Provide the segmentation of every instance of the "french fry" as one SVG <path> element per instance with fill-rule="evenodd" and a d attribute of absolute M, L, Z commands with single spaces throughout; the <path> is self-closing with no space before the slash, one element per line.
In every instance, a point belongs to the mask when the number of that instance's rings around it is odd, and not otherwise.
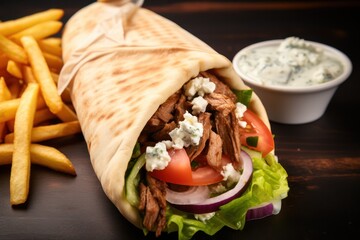
<path fill-rule="evenodd" d="M 0 102 L 8 100 L 11 98 L 11 94 L 8 88 L 7 87 L 5 80 L 3 77 L 0 77 Z M 0 143 L 4 141 L 4 138 L 6 130 L 6 126 L 5 122 L 1 122 L 0 125 Z"/>
<path fill-rule="evenodd" d="M 45 121 L 51 120 L 56 118 L 56 115 L 52 114 L 48 108 L 44 108 L 44 109 L 37 110 L 35 114 L 33 126 L 37 126 Z"/>
<path fill-rule="evenodd" d="M 52 147 L 45 146 L 37 144 L 32 144 L 30 149 L 31 153 L 31 158 L 33 163 L 41 165 L 46 166 L 54 170 L 70 174 L 75 176 L 76 172 L 74 167 L 70 160 L 62 153 L 58 150 Z"/>
<path fill-rule="evenodd" d="M 56 47 L 60 47 L 61 49 L 61 41 L 62 41 L 60 37 L 51 37 L 44 39 L 40 40 L 40 41 L 49 45 L 50 46 Z"/>
<path fill-rule="evenodd" d="M 0 166 L 3 165 L 7 165 L 12 163 L 13 148 L 13 144 L 0 144 Z"/>
<path fill-rule="evenodd" d="M 23 80 L 27 82 L 28 83 L 33 82 L 37 82 L 33 73 L 31 67 L 27 66 L 24 66 L 22 70 Z"/>
<path fill-rule="evenodd" d="M 30 144 L 30 153 L 31 163 L 43 166 L 60 172 L 65 173 L 76 176 L 76 172 L 74 167 L 70 160 L 65 155 L 55 148 L 53 147 L 37 144 Z M 14 148 L 14 144 L 0 144 L 0 165 L 7 165 L 12 163 L 12 159 Z"/>
<path fill-rule="evenodd" d="M 37 105 L 37 112 L 41 110 L 47 110 L 49 109 L 45 108 L 46 105 L 42 96 L 40 93 L 38 98 Z M 6 121 L 7 129 L 8 127 L 9 132 L 14 132 L 14 123 L 15 115 L 13 118 Z M 37 116 L 35 114 L 34 123 L 34 124 L 38 122 Z M 12 113 L 13 113 L 13 108 L 10 108 L 10 110 L 9 114 Z M 0 113 L 2 112 L 1 107 L 1 102 L 0 105 Z M 0 116 L 0 124 L 2 120 Z M 10 114 L 8 117 L 12 117 Z M 6 111 L 6 110 L 7 109 L 3 110 Z M 5 138 L 4 136 L 3 138 Z"/>
<path fill-rule="evenodd" d="M 30 154 L 31 136 L 33 123 L 39 91 L 39 86 L 35 83 L 29 83 L 21 98 L 19 106 L 16 113 L 14 132 L 14 149 L 12 159 L 12 164 L 10 176 L 10 201 L 11 205 L 18 205 L 26 202 L 29 190 L 30 172 L 30 167 L 31 163 L 30 158 Z"/>
<path fill-rule="evenodd" d="M 20 64 L 12 60 L 9 60 L 7 66 L 7 71 L 12 75 L 20 79 L 22 79 L 23 75 L 22 77 L 22 68 Z"/>
<path fill-rule="evenodd" d="M 20 102 L 20 98 L 15 98 L 17 99 L 13 99 L 5 101 L 0 102 L 0 122 L 5 122 L 7 121 L 15 118 L 16 112 L 19 106 Z"/>
<path fill-rule="evenodd" d="M 56 87 L 60 71 L 63 66 L 61 42 L 61 38 L 51 36 L 59 32 L 63 25 L 59 20 L 63 15 L 63 10 L 57 9 L 48 10 L 21 18 L 0 23 L 0 165 L 12 164 L 10 176 L 10 205 L 17 205 L 26 202 L 29 191 L 30 165 L 37 164 L 58 171 L 76 176 L 74 167 L 69 159 L 56 148 L 34 143 L 81 133 L 81 129 L 75 112 L 72 107 L 69 90 L 60 96 Z"/>
<path fill-rule="evenodd" d="M 8 86 L 10 92 L 12 97 L 10 98 L 14 99 L 19 97 L 20 95 L 21 90 L 23 86 L 23 85 L 22 81 L 12 81 Z"/>
<path fill-rule="evenodd" d="M 24 65 L 22 73 L 25 81 L 29 83 L 30 82 L 37 82 L 34 75 L 32 70 L 31 67 L 25 66 Z M 37 109 L 40 109 L 46 106 L 45 100 L 44 99 L 41 93 L 39 96 L 38 102 Z"/>
<path fill-rule="evenodd" d="M 5 53 L 4 53 L 0 51 L 0 69 L 6 69 L 8 60 L 9 60 Z"/>
<path fill-rule="evenodd" d="M 7 36 L 14 34 L 23 30 L 39 23 L 51 20 L 57 20 L 61 19 L 64 13 L 65 12 L 61 9 L 51 9 L 44 11 L 27 16 L 12 20 L 1 22 L 0 23 L 0 34 Z"/>
<path fill-rule="evenodd" d="M 44 52 L 54 55 L 58 57 L 62 57 L 62 50 L 61 45 L 60 45 L 54 41 L 54 43 L 50 42 L 52 41 L 46 41 L 50 38 L 46 38 L 48 39 L 44 39 L 38 40 L 38 42 L 40 49 Z"/>
<path fill-rule="evenodd" d="M 12 99 L 0 102 L 0 122 L 6 122 L 6 121 L 14 119 L 16 115 L 17 110 L 20 104 L 20 98 L 14 98 L 16 99 Z M 45 104 L 40 96 L 39 95 L 36 105 L 36 109 L 41 109 L 43 108 Z"/>
<path fill-rule="evenodd" d="M 35 143 L 62 137 L 73 135 L 81 132 L 81 130 L 80 125 L 78 121 L 73 121 L 71 122 L 60 123 L 56 124 L 43 126 L 34 127 L 32 128 L 31 137 L 31 142 Z M 5 136 L 5 143 L 12 143 L 15 139 L 15 131 L 14 133 L 10 133 Z"/>
<path fill-rule="evenodd" d="M 55 83 L 56 85 L 58 83 L 59 75 L 59 74 L 52 72 L 51 71 L 51 75 L 53 79 L 53 80 Z"/>
<path fill-rule="evenodd" d="M 37 110 L 40 109 L 45 108 L 47 106 L 45 101 L 42 95 L 43 94 L 39 94 L 39 96 L 37 104 Z"/>
<path fill-rule="evenodd" d="M 9 90 L 7 86 L 4 78 L 2 77 L 0 77 L 0 101 L 3 101 L 11 99 L 12 96 L 10 91 Z"/>
<path fill-rule="evenodd" d="M 62 22 L 58 21 L 46 21 L 48 22 L 43 22 L 28 28 L 11 36 L 10 35 L 10 39 L 19 44 L 20 44 L 20 39 L 24 36 L 32 36 L 35 40 L 43 39 L 56 33 L 62 28 Z"/>
<path fill-rule="evenodd" d="M 36 41 L 33 37 L 27 36 L 21 37 L 21 41 L 27 54 L 28 54 L 30 64 L 33 70 L 36 79 L 40 86 L 41 91 L 45 101 L 51 112 L 55 114 L 60 111 L 63 106 L 62 98 L 57 94 L 57 88 L 52 78 L 50 71 L 43 55 Z"/>
<path fill-rule="evenodd" d="M 47 64 L 48 64 L 49 69 L 50 69 L 56 73 L 60 73 L 60 71 L 63 65 L 63 59 L 55 55 L 49 53 L 43 52 L 43 55 Z"/>
<path fill-rule="evenodd" d="M 62 110 L 57 113 L 56 116 L 64 122 L 66 122 L 77 121 L 78 119 L 76 114 L 70 107 L 65 104 L 64 105 L 62 109 Z"/>
<path fill-rule="evenodd" d="M 67 103 L 71 103 L 72 102 L 70 92 L 68 88 L 66 88 L 61 95 L 61 97 L 63 101 L 63 102 Z M 57 84 L 58 82 L 59 75 L 55 73 L 52 72 L 51 74 L 55 83 Z"/>
<path fill-rule="evenodd" d="M 28 64 L 28 59 L 26 53 L 23 48 L 18 45 L 12 41 L 0 34 L 0 52 L 2 52 L 10 59 L 23 64 Z"/>

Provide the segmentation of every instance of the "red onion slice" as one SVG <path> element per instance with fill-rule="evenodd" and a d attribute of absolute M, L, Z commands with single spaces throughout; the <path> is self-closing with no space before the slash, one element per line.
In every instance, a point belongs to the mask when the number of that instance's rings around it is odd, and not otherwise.
<path fill-rule="evenodd" d="M 176 208 L 183 211 L 198 214 L 213 212 L 218 210 L 220 206 L 221 206 L 240 196 L 246 189 L 252 175 L 253 169 L 252 161 L 249 155 L 245 152 L 241 150 L 241 157 L 243 161 L 243 171 L 238 182 L 235 187 L 228 191 L 222 194 L 215 197 L 209 198 L 209 191 L 207 186 L 202 186 L 190 187 L 187 191 L 183 192 L 178 192 L 168 189 L 166 195 L 166 200 Z"/>
<path fill-rule="evenodd" d="M 249 209 L 246 214 L 246 221 L 253 220 L 264 218 L 268 216 L 275 215 L 279 213 L 281 209 L 281 200 L 277 200 L 269 203 L 265 203 L 259 206 L 252 208 Z"/>
<path fill-rule="evenodd" d="M 167 188 L 166 199 L 169 203 L 176 204 L 186 205 L 187 204 L 196 204 L 196 203 L 204 201 L 208 199 L 210 194 L 209 188 L 206 186 L 191 186 L 193 187 L 189 187 L 186 191 L 179 192 L 168 189 Z"/>

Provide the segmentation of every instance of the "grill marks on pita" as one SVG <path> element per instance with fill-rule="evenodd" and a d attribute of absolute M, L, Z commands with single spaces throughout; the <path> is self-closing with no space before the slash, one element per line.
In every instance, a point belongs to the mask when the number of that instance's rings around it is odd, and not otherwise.
<path fill-rule="evenodd" d="M 207 164 L 216 170 L 221 172 L 222 164 L 222 154 L 228 155 L 233 162 L 235 167 L 241 165 L 240 152 L 241 147 L 239 125 L 235 113 L 237 98 L 230 88 L 222 82 L 215 76 L 215 75 L 209 72 L 202 72 L 198 75 L 209 79 L 216 84 L 216 88 L 214 92 L 203 96 L 208 102 L 207 110 L 197 116 L 199 122 L 203 123 L 203 135 L 200 141 L 199 145 L 186 148 L 187 153 L 192 162 L 201 155 L 206 156 Z M 179 122 L 183 120 L 183 116 L 186 111 L 192 113 L 192 105 L 185 95 L 183 89 L 180 89 L 171 96 L 158 109 L 148 121 L 138 140 L 144 151 L 147 146 L 153 146 L 158 142 L 165 140 L 170 140 L 169 133 L 178 126 Z M 140 212 L 144 215 L 143 225 L 148 229 L 156 232 L 156 236 L 160 235 L 162 230 L 166 227 L 166 220 L 165 215 L 166 207 L 165 192 L 166 183 L 151 177 L 147 174 L 146 181 L 140 184 L 139 190 L 141 199 L 139 207 Z"/>

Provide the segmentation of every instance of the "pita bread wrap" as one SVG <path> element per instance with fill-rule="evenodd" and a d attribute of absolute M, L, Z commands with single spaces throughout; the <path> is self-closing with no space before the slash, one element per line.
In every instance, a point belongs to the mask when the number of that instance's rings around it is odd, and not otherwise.
<path fill-rule="evenodd" d="M 196 77 L 200 72 L 212 69 L 215 74 L 233 89 L 248 89 L 234 71 L 231 62 L 200 40 L 174 23 L 150 11 L 128 1 L 113 1 L 110 3 L 96 2 L 85 7 L 72 16 L 66 25 L 63 34 L 63 56 L 65 65 L 61 73 L 58 87 L 60 93 L 66 88 L 70 88 L 73 104 L 78 116 L 91 159 L 92 166 L 101 183 L 104 192 L 126 218 L 138 227 L 143 226 L 137 209 L 131 206 L 126 199 L 124 191 L 125 173 L 135 145 L 140 134 L 147 122 L 160 105 L 192 78 Z M 269 127 L 269 122 L 263 106 L 257 96 L 253 94 L 250 107 Z"/>

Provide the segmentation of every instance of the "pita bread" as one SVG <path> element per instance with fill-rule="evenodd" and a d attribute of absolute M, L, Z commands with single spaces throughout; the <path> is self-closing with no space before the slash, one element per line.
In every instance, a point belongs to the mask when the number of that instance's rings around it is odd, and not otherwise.
<path fill-rule="evenodd" d="M 134 147 L 140 134 L 147 122 L 161 104 L 188 81 L 202 71 L 213 69 L 216 75 L 232 88 L 240 90 L 248 88 L 233 70 L 231 62 L 225 57 L 216 52 L 212 48 L 177 25 L 153 12 L 135 5 L 126 1 L 116 1 L 109 3 L 96 2 L 78 11 L 66 24 L 63 35 L 63 56 L 65 64 L 59 80 L 59 92 L 68 87 L 71 91 L 72 100 L 80 122 L 84 137 L 86 141 L 94 170 L 102 185 L 104 191 L 108 197 L 125 217 L 135 225 L 141 228 L 141 220 L 137 210 L 127 202 L 124 192 L 125 172 Z M 257 96 L 253 95 L 250 107 L 269 125 L 268 119 L 264 107 Z"/>

